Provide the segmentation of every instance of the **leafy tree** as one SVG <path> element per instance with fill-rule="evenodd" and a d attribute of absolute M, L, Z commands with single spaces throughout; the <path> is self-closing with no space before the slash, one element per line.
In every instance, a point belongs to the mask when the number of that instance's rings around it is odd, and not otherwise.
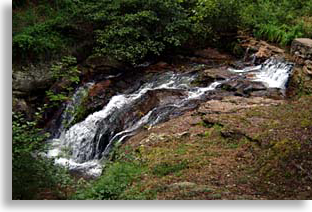
<path fill-rule="evenodd" d="M 164 50 L 181 46 L 187 41 L 190 35 L 191 22 L 189 20 L 187 11 L 180 3 L 184 1 L 174 0 L 118 0 L 114 1 L 106 0 L 101 1 L 91 1 L 86 4 L 84 11 L 86 18 L 95 24 L 96 47 L 95 48 L 96 52 L 100 54 L 110 55 L 120 60 L 136 63 L 138 61 L 149 55 L 160 55 Z"/>

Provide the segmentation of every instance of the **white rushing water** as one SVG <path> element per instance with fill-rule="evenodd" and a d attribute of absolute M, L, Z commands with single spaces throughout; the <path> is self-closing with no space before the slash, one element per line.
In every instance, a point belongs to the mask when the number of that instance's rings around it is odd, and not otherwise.
<path fill-rule="evenodd" d="M 100 160 L 106 152 L 104 150 L 112 146 L 114 142 L 121 142 L 126 138 L 134 134 L 137 130 L 146 125 L 151 126 L 156 124 L 163 120 L 165 116 L 170 114 L 170 109 L 172 110 L 181 108 L 187 104 L 188 100 L 192 100 L 200 98 L 208 91 L 214 90 L 220 83 L 216 82 L 205 88 L 191 88 L 190 83 L 194 80 L 195 76 L 176 74 L 172 72 L 168 72 L 159 76 L 156 80 L 144 84 L 135 92 L 131 94 L 122 94 L 113 96 L 107 105 L 101 110 L 90 115 L 83 121 L 76 124 L 66 131 L 64 130 L 59 137 L 50 141 L 51 147 L 47 154 L 47 156 L 55 158 L 55 163 L 66 166 L 71 170 L 81 171 L 88 175 L 98 177 L 101 173 L 101 167 Z M 133 124 L 131 121 L 125 123 L 125 126 L 118 129 L 118 125 L 122 116 L 127 116 L 127 111 L 131 111 L 131 108 L 150 91 L 156 91 L 160 90 L 179 90 L 185 94 L 182 98 L 169 98 L 161 104 L 152 109 L 142 117 L 137 119 Z M 101 146 L 103 143 L 106 138 L 106 147 Z M 157 113 L 163 111 L 163 116 Z M 75 93 L 74 97 L 79 95 Z M 78 88 L 78 93 L 81 91 Z"/>
<path fill-rule="evenodd" d="M 180 114 L 188 108 L 192 101 L 201 99 L 205 96 L 207 92 L 215 90 L 222 83 L 231 79 L 212 83 L 207 87 L 192 87 L 191 82 L 195 79 L 196 75 L 184 74 L 179 74 L 170 72 L 157 75 L 157 77 L 142 85 L 138 90 L 131 94 L 121 94 L 113 96 L 107 105 L 101 110 L 90 115 L 83 121 L 74 125 L 69 129 L 62 128 L 60 136 L 50 141 L 51 147 L 47 155 L 54 158 L 56 163 L 66 166 L 71 170 L 78 171 L 86 175 L 96 177 L 100 175 L 102 171 L 102 166 L 100 162 L 103 157 L 107 156 L 114 144 L 118 142 L 122 142 L 128 137 L 133 135 L 140 129 L 147 126 L 150 127 L 169 118 L 171 115 Z M 267 87 L 284 88 L 286 84 L 292 68 L 292 64 L 281 62 L 275 59 L 269 59 L 263 65 L 248 67 L 242 70 L 230 70 L 241 75 L 251 75 L 253 81 L 259 81 L 264 83 Z M 137 107 L 150 98 L 156 98 L 157 102 L 148 109 L 148 111 L 141 115 L 137 115 L 139 111 Z M 79 96 L 76 92 L 74 99 Z M 66 120 L 71 120 L 71 117 L 67 117 Z M 80 88 L 76 91 L 81 93 Z"/>
<path fill-rule="evenodd" d="M 269 58 L 271 59 L 266 60 L 263 64 L 255 66 L 247 67 L 243 69 L 239 70 L 233 69 L 229 69 L 230 71 L 238 73 L 248 73 L 249 77 L 252 81 L 256 81 L 261 82 L 266 86 L 269 88 L 277 88 L 284 89 L 286 88 L 286 84 L 288 80 L 292 70 L 293 64 L 291 63 L 285 62 L 274 58 Z"/>

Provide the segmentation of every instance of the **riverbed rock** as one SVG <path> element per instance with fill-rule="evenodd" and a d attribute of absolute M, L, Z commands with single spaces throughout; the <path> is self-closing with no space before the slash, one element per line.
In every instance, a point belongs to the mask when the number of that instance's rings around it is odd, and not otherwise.
<path fill-rule="evenodd" d="M 221 81 L 229 78 L 234 76 L 235 75 L 226 68 L 227 67 L 224 67 L 220 68 L 213 68 L 204 70 L 199 72 L 199 78 L 192 83 L 197 86 L 204 87 L 208 86 L 213 82 L 217 81 Z"/>
<path fill-rule="evenodd" d="M 248 95 L 253 92 L 258 91 L 263 91 L 267 89 L 265 85 L 263 83 L 259 82 L 249 81 L 245 79 L 238 79 L 234 80 L 231 80 L 226 82 L 221 85 L 221 89 L 222 89 L 226 91 L 235 92 L 236 95 L 243 96 Z"/>
<path fill-rule="evenodd" d="M 127 69 L 126 65 L 120 61 L 108 56 L 103 56 L 91 55 L 91 56 L 87 58 L 85 62 L 86 70 L 85 72 L 89 75 L 89 78 L 105 79 L 109 76 L 113 76 L 118 74 L 122 72 L 126 69 Z"/>
<path fill-rule="evenodd" d="M 109 100 L 115 93 L 112 88 L 110 88 L 112 82 L 109 80 L 103 80 L 93 85 L 89 90 L 88 96 L 84 105 L 89 113 L 91 113 L 101 109 L 107 104 Z"/>
<path fill-rule="evenodd" d="M 157 63 L 152 65 L 148 66 L 145 71 L 148 73 L 150 72 L 154 73 L 152 72 L 162 72 L 166 71 L 173 68 L 172 67 L 172 66 L 167 63 L 163 61 L 161 61 Z"/>

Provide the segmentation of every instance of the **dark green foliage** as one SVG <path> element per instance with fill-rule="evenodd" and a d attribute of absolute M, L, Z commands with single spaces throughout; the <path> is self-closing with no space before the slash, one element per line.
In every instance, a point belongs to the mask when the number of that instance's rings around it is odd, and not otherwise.
<path fill-rule="evenodd" d="M 46 0 L 42 1 L 24 1 L 20 0 L 13 4 L 13 40 L 12 44 L 14 63 L 24 63 L 28 62 L 35 63 L 41 61 L 48 61 L 55 58 L 59 58 L 59 55 L 68 54 L 70 46 L 75 38 L 69 37 L 65 29 L 68 25 L 72 25 L 72 20 L 71 18 L 77 9 L 77 5 L 74 0 L 64 0 L 50 1 Z"/>
<path fill-rule="evenodd" d="M 304 27 L 303 16 L 311 17 L 311 1 L 307 0 L 300 1 L 284 0 L 280 1 L 276 0 L 261 0 L 255 1 L 247 0 L 242 7 L 241 11 L 242 23 L 244 28 L 248 28 L 253 30 L 255 36 L 259 38 L 265 39 L 272 42 L 276 42 L 281 44 L 286 45 L 290 44 L 293 39 L 299 37 L 308 37 L 310 33 L 310 29 Z"/>
<path fill-rule="evenodd" d="M 40 133 L 42 129 L 36 128 L 36 121 L 28 121 L 24 119 L 22 115 L 13 113 L 12 134 L 12 192 L 12 199 L 34 199 L 43 198 L 41 194 L 47 191 L 52 194 L 53 194 L 54 198 L 67 198 L 66 187 L 70 185 L 71 179 L 65 169 L 55 166 L 52 160 L 42 157 L 39 153 L 45 150 L 44 140 L 46 139 L 48 135 Z"/>
<path fill-rule="evenodd" d="M 217 36 L 223 33 L 236 33 L 237 29 L 241 22 L 240 11 L 241 6 L 240 1 L 236 0 L 198 0 L 194 12 L 193 18 L 198 24 L 203 25 L 207 30 L 207 28 L 212 30 L 213 34 Z"/>
<path fill-rule="evenodd" d="M 52 70 L 53 78 L 57 81 L 64 80 L 62 81 L 67 81 L 66 86 L 62 87 L 61 86 L 62 91 L 54 91 L 50 90 L 46 91 L 46 95 L 50 102 L 51 102 L 50 107 L 59 106 L 59 104 L 64 102 L 68 100 L 68 94 L 74 89 L 73 86 L 74 85 L 78 84 L 80 81 L 80 77 L 79 79 L 80 72 L 77 67 L 77 61 L 75 57 L 70 56 L 66 56 L 61 59 L 61 61 L 56 63 L 52 65 L 51 70 Z"/>
<path fill-rule="evenodd" d="M 148 57 L 161 55 L 165 52 L 172 52 L 184 46 L 195 47 L 199 45 L 215 44 L 223 46 L 226 37 L 234 37 L 239 29 L 253 31 L 256 37 L 287 45 L 295 38 L 303 36 L 311 36 L 312 32 L 311 25 L 305 25 L 302 21 L 304 17 L 311 17 L 312 4 L 309 0 L 298 1 L 282 0 L 284 1 L 259 0 L 255 1 L 251 0 L 190 0 L 114 0 L 92 1 L 82 0 L 59 0 L 57 1 L 29 1 L 20 1 L 16 2 L 16 9 L 13 13 L 13 54 L 16 62 L 25 61 L 45 60 L 62 55 L 70 54 L 70 51 L 77 48 L 77 44 L 86 39 L 90 40 L 94 38 L 95 42 L 92 47 L 94 52 L 103 55 L 109 55 L 117 59 L 134 64 L 140 62 Z"/>
<path fill-rule="evenodd" d="M 150 55 L 160 55 L 164 50 L 181 46 L 187 41 L 190 35 L 191 22 L 188 18 L 188 14 L 186 9 L 182 7 L 178 0 L 148 0 L 144 1 L 140 0 L 120 0 L 112 1 L 107 0 L 98 2 L 91 2 L 86 5 L 86 17 L 95 24 L 97 29 L 95 32 L 97 44 L 95 49 L 97 53 L 112 56 L 119 60 L 135 63 Z"/>

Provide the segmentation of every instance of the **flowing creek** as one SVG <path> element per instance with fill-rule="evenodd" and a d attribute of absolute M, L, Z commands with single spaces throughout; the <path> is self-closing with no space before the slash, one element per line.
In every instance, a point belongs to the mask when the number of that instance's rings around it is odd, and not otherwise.
<path fill-rule="evenodd" d="M 241 70 L 229 69 L 230 72 L 236 73 L 236 77 L 214 82 L 206 87 L 196 87 L 192 86 L 192 82 L 199 76 L 195 73 L 183 73 L 169 72 L 157 74 L 149 81 L 145 83 L 138 89 L 134 92 L 130 94 L 120 94 L 113 96 L 107 105 L 101 110 L 89 115 L 85 120 L 72 126 L 68 129 L 62 125 L 59 129 L 57 136 L 49 141 L 51 147 L 47 154 L 48 157 L 55 158 L 55 163 L 67 166 L 69 170 L 78 172 L 88 176 L 97 177 L 102 173 L 102 166 L 101 162 L 107 157 L 111 149 L 116 143 L 125 142 L 127 138 L 133 135 L 143 128 L 148 128 L 165 121 L 186 111 L 196 108 L 198 104 L 209 97 L 209 93 L 217 89 L 226 81 L 234 80 L 238 77 L 253 81 L 262 82 L 267 88 L 276 88 L 285 89 L 293 65 L 290 63 L 273 59 L 269 59 L 261 65 L 248 67 Z M 92 85 L 92 82 L 79 88 L 73 96 L 70 104 L 66 108 L 62 115 L 62 119 L 72 123 L 75 105 L 80 104 L 82 96 Z"/>

